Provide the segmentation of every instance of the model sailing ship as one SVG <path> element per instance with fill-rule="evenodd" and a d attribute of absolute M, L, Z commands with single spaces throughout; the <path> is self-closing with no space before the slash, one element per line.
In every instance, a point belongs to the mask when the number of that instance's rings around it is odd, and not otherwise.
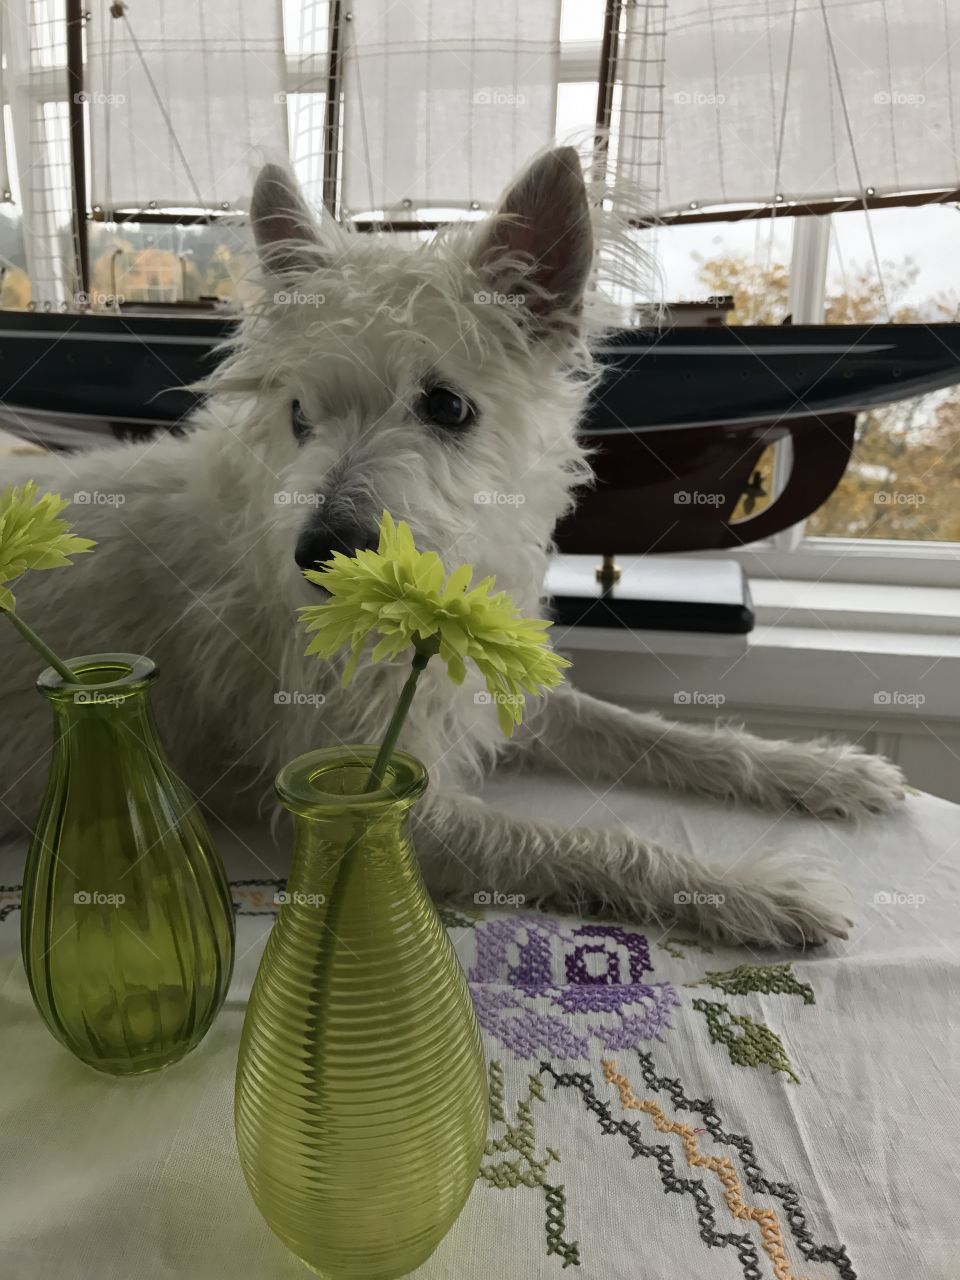
<path fill-rule="evenodd" d="M 475 16 L 471 42 L 462 40 L 455 2 L 439 17 L 424 0 L 397 7 L 380 0 L 301 0 L 299 33 L 283 32 L 279 7 L 236 3 L 231 21 L 185 0 L 67 2 L 59 23 L 34 3 L 25 24 L 6 19 L 4 54 L 18 155 L 46 150 L 38 181 L 20 183 L 34 300 L 29 309 L 0 311 L 0 397 L 4 427 L 52 446 L 78 447 L 104 433 L 120 436 L 176 427 L 198 401 L 187 388 L 204 374 L 237 320 L 231 308 L 207 299 L 151 303 L 91 295 L 90 226 L 229 224 L 238 217 L 254 154 L 288 152 L 330 214 L 367 232 L 423 233 L 453 216 L 480 216 L 518 161 L 553 139 L 558 81 L 560 0 L 518 0 L 514 35 L 505 37 L 496 14 Z M 925 123 L 894 107 L 912 68 L 890 62 L 901 47 L 917 62 L 917 49 L 858 11 L 802 0 L 772 16 L 767 0 L 745 0 L 732 24 L 702 0 L 607 0 L 597 71 L 595 169 L 604 182 L 645 190 L 653 207 L 637 224 L 642 236 L 667 223 L 802 215 L 959 199 L 956 151 L 922 145 Z M 662 512 L 683 488 L 705 487 L 724 499 L 706 511 L 692 512 L 661 550 L 740 544 L 792 525 L 824 501 L 841 476 L 851 447 L 855 412 L 960 382 L 960 325 L 838 326 L 804 323 L 775 327 L 679 324 L 668 310 L 661 325 L 620 330 L 599 354 L 610 370 L 597 389 L 583 431 L 596 439 L 604 508 L 590 507 L 561 532 L 566 550 L 594 550 L 619 496 L 619 550 L 648 550 L 663 530 Z M 752 520 L 730 520 L 764 447 L 787 436 L 793 441 L 793 476 L 778 500 Z M 924 84 L 956 128 L 949 88 L 956 53 L 939 45 L 930 57 Z M 53 248 L 64 191 L 72 208 L 72 253 Z M 42 101 L 56 72 L 58 40 L 65 46 L 64 101 Z M 859 93 L 848 99 L 841 50 L 857 48 Z M 874 102 L 862 92 L 864 63 L 876 68 Z M 913 14 L 910 20 L 932 41 L 940 37 Z"/>

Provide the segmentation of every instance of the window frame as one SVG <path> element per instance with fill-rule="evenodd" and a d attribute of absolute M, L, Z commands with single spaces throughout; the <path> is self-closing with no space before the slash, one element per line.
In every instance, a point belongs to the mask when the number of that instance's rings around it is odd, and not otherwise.
<path fill-rule="evenodd" d="M 804 537 L 796 547 L 778 547 L 773 539 L 730 550 L 680 553 L 692 557 L 736 559 L 751 578 L 820 582 L 842 582 L 900 586 L 960 588 L 960 542 L 935 543 L 903 540 L 830 537 Z"/>

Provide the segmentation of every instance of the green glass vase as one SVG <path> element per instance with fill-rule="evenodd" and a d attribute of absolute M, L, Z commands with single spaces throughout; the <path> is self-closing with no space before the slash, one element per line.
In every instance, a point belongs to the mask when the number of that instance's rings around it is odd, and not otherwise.
<path fill-rule="evenodd" d="M 377 749 L 359 747 L 311 752 L 295 760 L 277 776 L 277 794 L 295 819 L 293 860 L 287 890 L 253 985 L 241 1039 L 235 1095 L 236 1134 L 241 1165 L 253 1198 L 272 1230 L 310 1269 L 329 1280 L 383 1280 L 408 1274 L 428 1258 L 458 1216 L 478 1175 L 488 1119 L 486 1076 L 479 1029 L 464 974 L 422 880 L 408 831 L 409 813 L 428 785 L 424 768 L 408 755 L 394 753 L 381 790 L 362 793 Z"/>
<path fill-rule="evenodd" d="M 225 872 L 193 798 L 172 772 L 156 732 L 147 696 L 157 668 L 144 656 L 118 653 L 73 658 L 67 663 L 78 679 L 70 685 L 50 667 L 40 675 L 37 686 L 53 707 L 55 741 L 46 789 L 24 870 L 21 934 L 22 959 L 36 1007 L 52 1033 L 84 1063 L 115 1076 L 154 1071 L 180 1059 L 201 1041 L 223 1002 L 230 979 L 234 950 L 234 912 Z"/>

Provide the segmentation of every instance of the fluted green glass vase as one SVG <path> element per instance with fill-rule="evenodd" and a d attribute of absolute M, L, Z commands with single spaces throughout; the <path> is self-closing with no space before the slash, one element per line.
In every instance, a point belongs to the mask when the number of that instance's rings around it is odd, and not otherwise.
<path fill-rule="evenodd" d="M 377 749 L 359 747 L 311 752 L 290 763 L 276 779 L 279 798 L 295 818 L 294 854 L 286 895 L 253 984 L 241 1042 L 236 1085 L 235 1118 L 240 1162 L 253 1197 L 271 1229 L 308 1267 L 329 1280 L 383 1280 L 408 1274 L 429 1256 L 458 1216 L 476 1179 L 487 1130 L 488 1103 L 481 1038 L 466 980 L 418 870 L 408 830 L 409 812 L 428 785 L 424 768 L 408 755 L 394 753 L 381 790 L 362 792 Z"/>
<path fill-rule="evenodd" d="M 148 691 L 157 671 L 146 657 L 119 653 L 73 658 L 67 663 L 78 679 L 69 684 L 50 667 L 41 674 L 37 686 L 53 708 L 55 739 L 47 785 L 24 871 L 21 938 L 23 960 L 35 1005 L 52 1033 L 86 1064 L 115 1076 L 158 1070 L 182 1057 L 201 1041 L 223 1002 L 233 966 L 234 916 L 228 881 L 195 801 L 172 771 L 158 738 L 148 702 Z"/>

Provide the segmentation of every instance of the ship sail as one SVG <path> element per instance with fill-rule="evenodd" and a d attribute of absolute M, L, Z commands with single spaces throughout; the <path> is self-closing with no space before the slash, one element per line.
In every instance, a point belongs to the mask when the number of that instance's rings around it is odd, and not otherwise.
<path fill-rule="evenodd" d="M 416 209 L 470 210 L 490 207 L 513 174 L 555 135 L 561 0 L 488 0 L 481 5 L 425 0 L 354 0 L 344 32 L 342 200 L 348 215 L 375 210 L 391 221 L 409 219 Z"/>
<path fill-rule="evenodd" d="M 810 204 L 927 192 L 940 199 L 960 186 L 960 12 L 950 0 L 649 0 L 624 6 L 615 75 L 620 101 L 612 122 L 615 136 L 611 151 L 619 178 L 643 184 L 654 196 L 657 213 L 667 215 L 712 206 Z"/>
<path fill-rule="evenodd" d="M 244 206 L 258 159 L 286 154 L 286 70 L 280 0 L 203 0 L 155 0 L 128 4 L 119 19 L 110 12 L 115 6 L 97 2 L 87 25 L 85 89 L 89 109 L 90 202 L 96 217 L 109 220 L 119 213 L 176 209 L 230 211 Z"/>

